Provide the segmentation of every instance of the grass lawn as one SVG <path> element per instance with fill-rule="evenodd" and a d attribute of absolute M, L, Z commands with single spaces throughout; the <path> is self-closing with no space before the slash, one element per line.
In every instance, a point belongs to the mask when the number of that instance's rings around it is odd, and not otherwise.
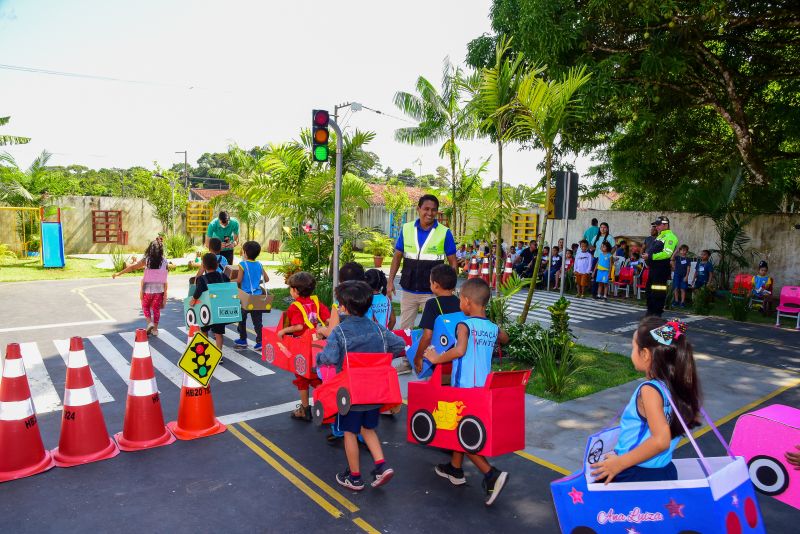
<path fill-rule="evenodd" d="M 563 395 L 557 396 L 545 391 L 541 377 L 534 368 L 531 378 L 526 388 L 526 392 L 533 395 L 558 402 L 562 402 L 586 396 L 608 388 L 623 384 L 643 376 L 635 370 L 629 357 L 616 353 L 611 353 L 581 345 L 575 345 L 577 360 L 587 368 L 575 375 L 571 386 Z M 517 370 L 529 368 L 529 364 L 522 364 L 512 360 L 504 359 L 501 364 L 494 364 L 494 370 Z"/>
<path fill-rule="evenodd" d="M 57 268 L 43 268 L 40 264 L 38 259 L 14 260 L 0 265 L 0 282 L 72 279 L 95 278 L 111 277 L 113 269 L 103 269 L 94 267 L 102 262 L 97 259 L 82 259 L 66 257 L 66 265 L 63 269 Z M 185 266 L 179 266 L 170 273 L 185 274 L 196 271 L 196 269 L 189 269 Z M 128 277 L 142 277 L 142 270 L 124 275 Z"/>

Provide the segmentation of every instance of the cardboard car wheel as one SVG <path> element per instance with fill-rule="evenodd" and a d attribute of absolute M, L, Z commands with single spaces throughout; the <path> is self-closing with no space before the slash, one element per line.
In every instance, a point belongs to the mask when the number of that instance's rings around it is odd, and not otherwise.
<path fill-rule="evenodd" d="M 318 426 L 322 425 L 324 418 L 324 410 L 321 402 L 316 402 L 312 407 L 312 419 L 314 424 Z"/>
<path fill-rule="evenodd" d="M 457 434 L 459 443 L 468 453 L 478 453 L 485 446 L 487 438 L 486 430 L 482 422 L 477 418 L 473 416 L 465 416 L 459 423 L 457 429 Z"/>
<path fill-rule="evenodd" d="M 304 375 L 307 370 L 307 360 L 305 356 L 301 354 L 296 354 L 294 360 L 295 372 L 299 375 Z"/>
<path fill-rule="evenodd" d="M 202 326 L 206 326 L 210 323 L 211 319 L 211 311 L 207 305 L 202 305 L 200 308 L 199 318 Z"/>
<path fill-rule="evenodd" d="M 271 344 L 268 343 L 264 345 L 264 359 L 270 364 L 274 362 L 275 358 L 275 347 Z"/>
<path fill-rule="evenodd" d="M 337 398 L 338 413 L 341 415 L 345 415 L 350 412 L 351 404 L 351 397 L 349 392 L 346 388 L 342 387 L 337 391 L 336 400 Z"/>
<path fill-rule="evenodd" d="M 753 457 L 748 463 L 748 467 L 750 478 L 758 492 L 771 496 L 781 495 L 789 486 L 789 475 L 786 469 L 781 462 L 769 456 L 759 455 Z"/>
<path fill-rule="evenodd" d="M 423 445 L 426 445 L 434 440 L 436 432 L 435 422 L 431 413 L 426 410 L 418 410 L 413 415 L 411 419 L 411 431 L 412 435 L 417 442 Z"/>
<path fill-rule="evenodd" d="M 187 312 L 186 315 L 186 321 L 188 326 L 193 326 L 197 324 L 196 319 L 196 314 L 194 310 L 190 308 Z"/>
<path fill-rule="evenodd" d="M 581 526 L 575 528 L 569 533 L 572 534 L 597 534 L 595 530 L 589 527 Z"/>

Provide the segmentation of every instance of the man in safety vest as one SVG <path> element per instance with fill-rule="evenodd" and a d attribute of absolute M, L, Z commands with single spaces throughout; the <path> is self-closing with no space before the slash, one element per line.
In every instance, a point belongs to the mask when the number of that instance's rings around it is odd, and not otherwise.
<path fill-rule="evenodd" d="M 439 201 L 434 195 L 426 194 L 418 200 L 418 220 L 403 224 L 401 235 L 398 237 L 388 279 L 387 296 L 391 297 L 395 290 L 394 281 L 402 259 L 403 266 L 400 283 L 402 289 L 400 330 L 413 328 L 419 307 L 433 297 L 430 287 L 430 273 L 434 266 L 441 264 L 446 260 L 454 270 L 457 270 L 456 246 L 454 238 L 449 228 L 441 224 L 437 220 Z"/>
<path fill-rule="evenodd" d="M 670 277 L 670 261 L 678 245 L 678 238 L 670 229 L 669 218 L 660 215 L 652 224 L 659 234 L 641 257 L 648 263 L 649 271 L 647 289 L 647 315 L 662 316 L 667 293 L 667 283 Z"/>

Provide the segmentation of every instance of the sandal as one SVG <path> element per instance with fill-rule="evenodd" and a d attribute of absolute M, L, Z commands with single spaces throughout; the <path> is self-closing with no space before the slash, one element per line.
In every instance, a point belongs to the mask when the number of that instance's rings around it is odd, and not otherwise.
<path fill-rule="evenodd" d="M 311 421 L 312 417 L 310 407 L 303 407 L 302 405 L 298 405 L 295 410 L 291 414 L 291 418 L 293 419 L 307 421 Z"/>

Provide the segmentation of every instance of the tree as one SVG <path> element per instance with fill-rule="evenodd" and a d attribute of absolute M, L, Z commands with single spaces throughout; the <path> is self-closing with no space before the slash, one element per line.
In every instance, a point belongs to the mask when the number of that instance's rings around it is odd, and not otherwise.
<path fill-rule="evenodd" d="M 39 206 L 43 195 L 32 191 L 31 185 L 41 177 L 51 156 L 47 151 L 43 151 L 31 164 L 26 170 L 22 170 L 12 156 L 7 153 L 0 154 L 0 200 L 12 206 Z"/>
<path fill-rule="evenodd" d="M 498 156 L 498 215 L 501 221 L 503 216 L 503 142 L 511 140 L 509 133 L 513 117 L 509 111 L 509 106 L 515 97 L 523 67 L 523 54 L 511 55 L 510 40 L 502 38 L 498 41 L 495 51 L 495 60 L 494 64 L 479 71 L 470 85 L 472 96 L 469 107 L 481 120 L 479 128 L 481 132 L 488 136 L 497 144 Z M 496 273 L 499 278 L 502 271 L 501 256 L 502 224 L 496 234 Z M 537 73 L 542 70 L 534 67 L 533 72 Z"/>
<path fill-rule="evenodd" d="M 546 81 L 537 68 L 526 74 L 519 85 L 516 98 L 508 107 L 514 119 L 509 135 L 519 138 L 534 138 L 545 150 L 545 181 L 548 191 L 552 184 L 552 160 L 557 137 L 569 119 L 575 117 L 579 102 L 576 97 L 578 90 L 589 81 L 590 75 L 586 73 L 585 68 L 571 69 L 560 81 Z M 526 302 L 520 317 L 520 323 L 524 323 L 527 317 L 541 261 L 543 246 L 542 240 L 546 232 L 547 220 L 545 217 L 539 239 L 539 244 L 537 256 Z"/>
<path fill-rule="evenodd" d="M 574 150 L 600 150 L 601 156 L 616 158 L 610 171 L 625 178 L 614 186 L 632 186 L 631 197 L 636 197 L 634 174 L 640 159 L 623 156 L 638 151 L 643 160 L 673 160 L 671 146 L 679 138 L 684 144 L 681 151 L 688 156 L 679 167 L 685 174 L 658 188 L 660 198 L 672 198 L 672 191 L 702 178 L 708 159 L 691 157 L 707 146 L 725 163 L 736 157 L 747 170 L 745 184 L 750 191 L 778 190 L 774 207 L 785 207 L 798 198 L 800 167 L 800 73 L 796 67 L 800 59 L 798 5 L 790 0 L 672 0 L 633 2 L 622 0 L 599 2 L 584 0 L 495 0 L 491 10 L 492 26 L 499 36 L 514 36 L 514 47 L 533 60 L 547 65 L 552 76 L 560 76 L 574 65 L 584 65 L 595 74 L 586 89 L 587 120 L 565 129 L 565 141 Z M 469 63 L 485 62 L 486 50 L 498 37 L 484 36 L 469 44 Z M 690 135 L 689 143 L 679 137 L 682 129 Z M 658 176 L 668 177 L 670 169 L 664 167 Z M 693 128 L 699 118 L 702 127 Z"/>
<path fill-rule="evenodd" d="M 30 140 L 30 138 L 10 135 L 0 134 L 0 146 L 14 145 L 23 144 L 27 144 Z M 4 126 L 10 121 L 10 117 L 6 116 L 7 117 L 0 117 L 0 126 Z"/>
<path fill-rule="evenodd" d="M 396 178 L 407 186 L 414 187 L 419 185 L 419 181 L 413 170 L 408 167 L 397 174 Z"/>
<path fill-rule="evenodd" d="M 229 168 L 217 168 L 209 170 L 209 176 L 224 179 L 229 185 L 229 192 L 214 198 L 212 202 L 214 206 L 226 205 L 235 214 L 237 218 L 244 226 L 244 235 L 247 240 L 255 240 L 255 227 L 264 216 L 264 204 L 262 200 L 256 201 L 247 196 L 247 190 L 255 184 L 266 180 L 266 169 L 267 151 L 259 150 L 246 151 L 233 144 L 229 149 L 227 159 Z"/>
<path fill-rule="evenodd" d="M 179 213 L 184 213 L 188 199 L 188 191 L 177 173 L 162 169 L 156 165 L 155 175 L 151 170 L 139 169 L 134 172 L 134 178 L 136 186 L 135 196 L 142 198 L 148 201 L 154 209 L 156 217 L 160 222 L 164 231 L 172 233 Z"/>
<path fill-rule="evenodd" d="M 395 131 L 395 139 L 401 142 L 417 145 L 430 145 L 444 141 L 440 148 L 439 154 L 443 159 L 446 155 L 450 161 L 452 197 L 456 197 L 457 182 L 456 167 L 459 151 L 456 141 L 472 139 L 475 133 L 475 123 L 473 115 L 462 102 L 462 94 L 465 84 L 464 76 L 460 67 L 453 67 L 448 58 L 444 59 L 441 87 L 439 91 L 425 78 L 421 76 L 416 81 L 416 95 L 406 92 L 397 92 L 394 97 L 395 104 L 407 115 L 418 122 L 417 126 L 402 128 Z M 452 224 L 458 226 L 459 210 L 454 203 Z"/>

